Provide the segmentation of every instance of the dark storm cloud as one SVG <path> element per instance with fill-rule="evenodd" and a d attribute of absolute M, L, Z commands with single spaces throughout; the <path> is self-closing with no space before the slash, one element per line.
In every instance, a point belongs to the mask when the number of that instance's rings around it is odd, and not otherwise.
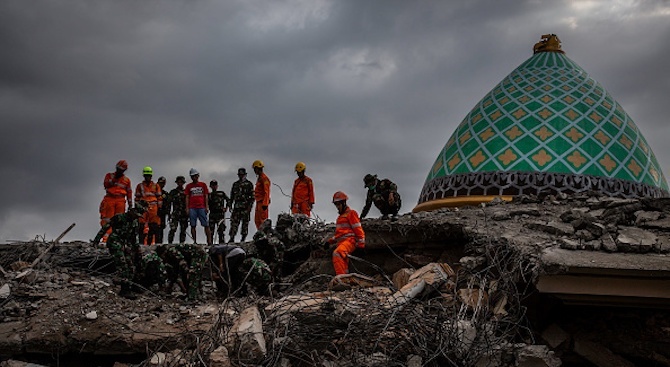
<path fill-rule="evenodd" d="M 0 42 L 4 51 L 0 63 L 0 153 L 5 157 L 0 172 L 5 179 L 0 200 L 0 240 L 29 238 L 43 234 L 52 239 L 73 221 L 78 225 L 68 238 L 89 239 L 97 230 L 98 204 L 103 195 L 102 178 L 120 158 L 130 161 L 129 175 L 134 185 L 140 181 L 142 166 L 151 165 L 158 176 L 165 175 L 172 189 L 174 178 L 197 166 L 204 182 L 215 177 L 227 191 L 239 167 L 263 158 L 273 183 L 272 217 L 288 208 L 288 199 L 279 191 L 290 192 L 295 162 L 304 160 L 317 188 L 316 214 L 331 221 L 335 215 L 329 198 L 335 190 L 346 190 L 355 209 L 363 207 L 362 175 L 371 172 L 398 182 L 404 203 L 403 211 L 412 210 L 431 163 L 458 123 L 489 90 L 528 57 L 542 33 L 558 33 L 569 56 L 606 87 L 637 122 L 662 162 L 670 162 L 670 149 L 663 142 L 670 132 L 665 121 L 665 100 L 669 89 L 666 40 L 670 32 L 667 2 L 632 4 L 625 2 L 447 1 L 172 1 L 106 1 L 30 2 L 10 0 L 0 2 Z"/>

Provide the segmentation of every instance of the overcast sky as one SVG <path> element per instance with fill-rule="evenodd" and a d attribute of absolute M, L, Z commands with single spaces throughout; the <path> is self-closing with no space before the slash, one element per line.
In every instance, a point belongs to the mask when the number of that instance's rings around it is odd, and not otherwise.
<path fill-rule="evenodd" d="M 334 190 L 346 191 L 352 207 L 360 211 L 364 200 L 363 176 L 370 172 L 397 182 L 406 213 L 414 207 L 430 166 L 457 125 L 478 101 L 515 68 L 532 55 L 532 47 L 545 33 L 557 33 L 567 54 L 616 98 L 647 138 L 666 173 L 670 174 L 669 113 L 670 81 L 670 1 L 626 1 L 502 1 L 242 0 L 238 1 L 190 0 L 186 1 L 76 0 L 49 1 L 1 0 L 0 5 L 0 143 L 2 188 L 0 192 L 0 241 L 27 240 L 39 236 L 51 241 L 73 222 L 77 226 L 64 240 L 89 240 L 99 229 L 98 206 L 104 194 L 102 180 L 120 158 L 127 160 L 133 188 L 140 181 L 143 165 L 153 166 L 155 177 L 166 176 L 170 190 L 177 175 L 187 176 L 190 167 L 198 168 L 205 183 L 214 178 L 229 192 L 238 167 L 247 167 L 252 183 L 251 163 L 256 159 L 264 160 L 268 177 L 290 195 L 296 162 L 304 161 L 316 187 L 316 215 L 329 222 L 337 216 L 330 201 Z M 289 199 L 272 185 L 271 219 L 289 208 Z"/>

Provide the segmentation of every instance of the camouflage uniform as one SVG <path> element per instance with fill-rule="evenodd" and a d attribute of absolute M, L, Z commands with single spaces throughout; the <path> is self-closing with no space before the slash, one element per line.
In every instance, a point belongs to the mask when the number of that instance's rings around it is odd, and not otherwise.
<path fill-rule="evenodd" d="M 131 208 L 128 212 L 115 215 L 111 218 L 110 222 L 104 225 L 100 230 L 93 241 L 96 245 L 111 226 L 113 232 L 109 236 L 106 245 L 112 258 L 122 286 L 122 290 L 130 286 L 134 278 L 135 270 L 139 265 L 141 257 L 140 245 L 138 241 L 139 218 Z"/>
<path fill-rule="evenodd" d="M 387 219 L 389 215 L 396 217 L 401 207 L 401 200 L 400 196 L 397 192 L 397 185 L 388 179 L 384 179 L 382 180 L 377 180 L 377 184 L 369 188 L 367 194 L 366 202 L 360 217 L 362 219 L 366 217 L 371 207 L 372 203 L 379 209 L 382 215 L 382 219 Z M 388 201 L 389 195 L 394 195 L 394 204 L 390 205 Z"/>
<path fill-rule="evenodd" d="M 271 269 L 269 267 L 263 260 L 253 257 L 249 257 L 242 262 L 241 269 L 243 271 L 245 282 L 253 287 L 259 293 L 265 295 L 269 294 L 269 286 L 273 281 Z"/>
<path fill-rule="evenodd" d="M 229 233 L 230 239 L 232 242 L 237 232 L 238 227 L 242 222 L 241 231 L 242 240 L 243 242 L 248 234 L 248 228 L 250 220 L 250 214 L 255 200 L 254 195 L 254 186 L 250 181 L 245 178 L 233 183 L 230 196 L 229 207 L 231 210 L 231 227 Z"/>
<path fill-rule="evenodd" d="M 165 265 L 160 257 L 155 253 L 151 252 L 144 255 L 141 260 L 141 265 L 136 273 L 136 282 L 142 285 L 143 287 L 148 288 L 157 283 L 159 287 L 164 285 L 167 278 L 167 274 Z"/>
<path fill-rule="evenodd" d="M 200 291 L 203 268 L 207 259 L 207 255 L 200 245 L 192 244 L 177 244 L 175 245 L 170 244 L 162 245 L 157 251 L 165 264 L 168 281 L 172 284 L 180 278 L 187 290 L 189 300 L 196 300 Z"/>
<path fill-rule="evenodd" d="M 221 191 L 212 191 L 209 196 L 209 227 L 213 237 L 216 232 L 220 243 L 225 242 L 225 235 L 224 235 L 226 227 L 225 220 L 225 210 L 229 205 L 230 200 L 225 192 Z"/>
<path fill-rule="evenodd" d="M 184 189 L 177 187 L 168 193 L 168 199 L 166 211 L 171 211 L 170 228 L 168 236 L 168 243 L 173 243 L 174 237 L 178 226 L 180 227 L 179 238 L 179 243 L 184 243 L 186 239 L 186 229 L 188 225 L 188 217 L 186 214 L 186 199 Z"/>
<path fill-rule="evenodd" d="M 263 223 L 259 229 L 254 235 L 254 242 L 258 255 L 264 262 L 268 264 L 272 272 L 273 277 L 277 282 L 281 277 L 281 272 L 283 264 L 284 253 L 285 247 L 283 243 L 280 239 L 276 231 L 272 229 L 272 224 L 271 220 L 267 219 Z"/>
<path fill-rule="evenodd" d="M 156 238 L 156 243 L 158 244 L 163 243 L 164 236 L 164 232 L 166 228 L 167 224 L 166 220 L 170 210 L 169 206 L 167 205 L 168 199 L 168 192 L 162 189 L 160 200 L 163 204 L 158 209 L 158 215 L 160 219 L 160 223 Z"/>

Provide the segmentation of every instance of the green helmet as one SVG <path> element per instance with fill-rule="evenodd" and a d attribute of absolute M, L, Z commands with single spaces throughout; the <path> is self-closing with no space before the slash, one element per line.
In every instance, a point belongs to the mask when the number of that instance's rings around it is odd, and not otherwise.
<path fill-rule="evenodd" d="M 153 171 L 152 167 L 148 166 L 145 166 L 143 169 L 143 175 L 153 175 Z"/>

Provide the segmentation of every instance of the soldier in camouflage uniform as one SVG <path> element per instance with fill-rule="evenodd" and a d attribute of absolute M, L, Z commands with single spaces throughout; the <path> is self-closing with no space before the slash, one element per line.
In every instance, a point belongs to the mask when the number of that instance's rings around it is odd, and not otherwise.
<path fill-rule="evenodd" d="M 284 244 L 280 239 L 278 234 L 272 227 L 272 222 L 270 219 L 266 219 L 261 225 L 258 231 L 253 235 L 254 243 L 259 257 L 269 266 L 272 271 L 272 275 L 275 281 L 280 281 L 283 263 L 284 253 L 285 248 Z"/>
<path fill-rule="evenodd" d="M 362 219 L 366 217 L 371 207 L 372 203 L 380 210 L 383 220 L 388 219 L 390 214 L 392 220 L 397 220 L 397 214 L 401 207 L 401 198 L 397 191 L 397 185 L 388 179 L 378 180 L 377 175 L 367 174 L 364 178 L 364 185 L 368 190 L 365 204 L 360 217 Z"/>
<path fill-rule="evenodd" d="M 251 285 L 260 295 L 269 295 L 269 287 L 273 281 L 271 269 L 263 260 L 253 257 L 248 257 L 242 262 L 241 269 L 245 283 Z"/>
<path fill-rule="evenodd" d="M 184 243 L 186 239 L 186 230 L 189 218 L 186 214 L 186 201 L 184 188 L 185 180 L 184 176 L 178 176 L 175 182 L 178 186 L 169 192 L 168 196 L 167 203 L 164 202 L 163 208 L 164 206 L 169 214 L 170 222 L 170 228 L 168 236 L 168 243 L 173 243 L 174 238 L 178 225 L 180 228 L 179 239 L 179 243 Z"/>
<path fill-rule="evenodd" d="M 248 234 L 248 228 L 250 220 L 250 214 L 255 201 L 253 184 L 248 180 L 246 178 L 247 173 L 245 168 L 238 168 L 238 176 L 239 180 L 233 183 L 230 196 L 229 209 L 231 212 L 231 227 L 229 233 L 229 242 L 233 242 L 239 226 L 241 222 L 241 242 L 245 241 L 246 237 Z"/>
<path fill-rule="evenodd" d="M 165 265 L 168 281 L 168 288 L 170 291 L 175 282 L 179 284 L 182 291 L 186 291 L 188 300 L 192 301 L 196 300 L 200 291 L 203 268 L 207 260 L 207 254 L 202 247 L 196 244 L 168 244 L 156 246 L 156 252 L 160 257 Z"/>
<path fill-rule="evenodd" d="M 156 243 L 158 244 L 163 243 L 164 236 L 164 232 L 167 226 L 167 216 L 168 218 L 170 208 L 166 205 L 168 198 L 168 193 L 165 189 L 166 181 L 166 177 L 162 176 L 158 178 L 157 183 L 161 190 L 161 195 L 159 200 L 163 203 L 158 209 L 158 214 L 160 221 L 159 227 L 156 238 Z"/>
<path fill-rule="evenodd" d="M 212 236 L 218 233 L 218 243 L 225 243 L 225 231 L 226 227 L 225 220 L 225 213 L 228 208 L 230 200 L 226 193 L 218 190 L 218 182 L 215 180 L 211 180 L 210 185 L 211 191 L 209 197 L 209 201 L 208 205 L 210 210 L 209 217 L 209 225 Z"/>
<path fill-rule="evenodd" d="M 145 201 L 140 200 L 135 203 L 135 207 L 128 210 L 128 212 L 115 215 L 111 218 L 110 222 L 105 224 L 100 230 L 93 241 L 93 245 L 97 245 L 111 226 L 112 232 L 107 241 L 106 245 L 113 259 L 115 266 L 121 285 L 120 296 L 130 299 L 136 299 L 136 295 L 132 292 L 132 281 L 134 277 L 135 270 L 140 263 L 141 253 L 140 245 L 138 241 L 139 218 L 147 211 L 148 206 Z"/>
<path fill-rule="evenodd" d="M 167 279 L 167 275 L 166 268 L 161 258 L 155 252 L 149 252 L 144 255 L 141 260 L 141 265 L 135 275 L 136 283 L 147 289 L 156 283 L 161 290 Z"/>

